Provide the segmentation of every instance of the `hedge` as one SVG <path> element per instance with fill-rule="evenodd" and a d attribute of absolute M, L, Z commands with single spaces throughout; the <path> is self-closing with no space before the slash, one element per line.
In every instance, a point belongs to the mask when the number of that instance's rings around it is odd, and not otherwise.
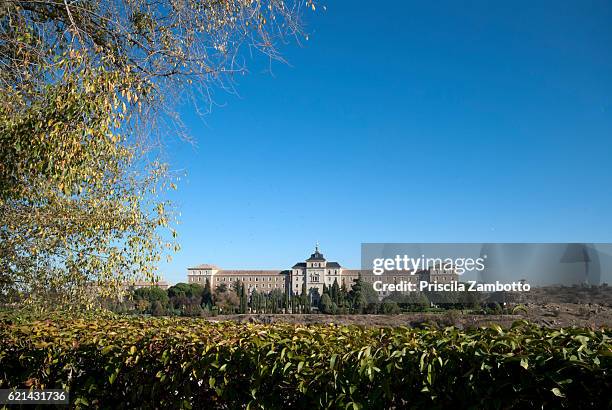
<path fill-rule="evenodd" d="M 610 368 L 612 363 L 611 329 L 546 329 L 519 321 L 506 330 L 496 325 L 486 328 L 463 331 L 456 329 L 365 328 L 353 326 L 316 325 L 212 323 L 199 319 L 177 318 L 78 318 L 56 317 L 21 320 L 4 315 L 0 320 L 0 388 L 69 388 L 72 407 L 125 408 L 380 408 L 610 408 L 612 404 Z"/>

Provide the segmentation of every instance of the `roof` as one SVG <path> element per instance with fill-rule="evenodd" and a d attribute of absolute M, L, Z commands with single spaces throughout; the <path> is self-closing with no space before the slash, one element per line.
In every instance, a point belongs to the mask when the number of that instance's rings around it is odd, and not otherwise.
<path fill-rule="evenodd" d="M 123 286 L 128 287 L 140 288 L 145 287 L 158 287 L 164 289 L 168 288 L 170 286 L 168 282 L 164 280 L 154 281 L 136 280 L 138 281 L 127 281 L 123 283 Z"/>
<path fill-rule="evenodd" d="M 337 262 L 327 262 L 326 264 L 326 268 L 341 268 L 341 265 Z M 307 266 L 308 265 L 304 262 L 298 262 L 300 263 L 296 263 L 292 268 L 292 269 L 301 268 L 306 268 Z"/>
<path fill-rule="evenodd" d="M 318 251 L 318 249 L 312 254 L 311 254 L 310 258 L 306 259 L 306 261 L 325 261 L 325 259 L 322 253 Z"/>
<path fill-rule="evenodd" d="M 187 268 L 190 270 L 202 269 L 206 269 L 219 270 L 219 267 L 215 265 L 211 264 L 202 264 L 195 267 Z"/>
<path fill-rule="evenodd" d="M 374 275 L 373 270 L 371 269 L 363 270 L 365 269 L 343 269 L 342 274 L 345 275 L 355 275 L 355 276 L 360 274 L 365 275 Z M 382 274 L 384 275 L 407 276 L 414 276 L 410 271 L 393 271 L 389 270 L 391 271 L 386 271 Z M 420 271 L 416 273 L 421 273 Z"/>
<path fill-rule="evenodd" d="M 271 276 L 284 274 L 287 272 L 283 270 L 221 270 L 216 273 L 216 276 L 221 276 L 225 275 L 232 276 Z"/>

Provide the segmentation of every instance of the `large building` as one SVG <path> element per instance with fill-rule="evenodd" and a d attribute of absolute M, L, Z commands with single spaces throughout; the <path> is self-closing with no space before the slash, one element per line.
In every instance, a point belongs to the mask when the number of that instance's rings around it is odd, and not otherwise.
<path fill-rule="evenodd" d="M 374 275 L 371 270 L 360 270 L 343 268 L 338 262 L 327 261 L 317 245 L 313 253 L 305 261 L 296 263 L 290 270 L 224 270 L 215 265 L 205 264 L 188 268 L 188 283 L 195 283 L 204 285 L 209 279 L 212 289 L 221 284 L 229 286 L 236 281 L 243 282 L 250 293 L 255 289 L 259 292 L 267 293 L 275 289 L 280 289 L 294 295 L 301 295 L 304 283 L 312 301 L 316 303 L 323 292 L 324 285 L 330 287 L 336 280 L 339 286 L 343 284 L 349 289 L 355 280 L 361 275 L 364 281 L 372 283 L 377 280 L 381 280 L 380 276 Z M 456 273 L 446 270 L 434 269 L 416 274 L 406 271 L 390 273 L 386 274 L 385 281 L 389 283 L 411 282 L 415 283 L 423 279 L 433 282 L 448 282 L 457 278 Z M 381 297 L 385 296 L 385 293 L 381 293 Z"/>
<path fill-rule="evenodd" d="M 277 270 L 225 270 L 220 268 L 215 265 L 203 264 L 188 269 L 188 283 L 196 283 L 204 286 L 207 279 L 209 280 L 212 288 L 224 284 L 230 287 L 232 283 L 239 281 L 245 284 L 249 291 L 256 289 L 260 292 L 268 293 L 274 289 L 286 290 L 286 278 L 289 271 Z"/>
<path fill-rule="evenodd" d="M 150 281 L 145 281 L 141 280 L 128 282 L 123 283 L 125 288 L 131 288 L 135 289 L 157 287 L 163 290 L 167 290 L 170 286 L 168 282 L 162 279 L 154 282 Z"/>

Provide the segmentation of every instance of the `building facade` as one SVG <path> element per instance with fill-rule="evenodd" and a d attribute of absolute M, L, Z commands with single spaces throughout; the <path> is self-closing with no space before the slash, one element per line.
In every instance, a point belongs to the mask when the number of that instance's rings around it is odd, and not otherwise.
<path fill-rule="evenodd" d="M 229 288 L 236 280 L 244 283 L 246 288 L 251 292 L 256 289 L 259 292 L 267 293 L 275 289 L 286 291 L 286 277 L 289 271 L 283 270 L 225 270 L 220 268 L 215 265 L 203 264 L 194 267 L 188 268 L 188 283 L 195 283 L 204 286 L 208 279 L 213 289 L 220 285 L 224 284 Z"/>
<path fill-rule="evenodd" d="M 221 284 L 225 284 L 229 287 L 236 281 L 243 282 L 250 293 L 255 289 L 259 292 L 267 293 L 275 289 L 279 289 L 292 295 L 300 295 L 305 286 L 312 302 L 316 303 L 322 294 L 324 286 L 331 287 L 335 281 L 340 286 L 344 285 L 349 291 L 351 286 L 360 275 L 364 281 L 371 283 L 381 280 L 381 276 L 374 275 L 371 270 L 346 269 L 337 262 L 327 261 L 317 245 L 313 253 L 305 261 L 296 263 L 290 270 L 224 270 L 215 265 L 204 264 L 188 268 L 188 283 L 196 283 L 204 286 L 208 279 L 213 289 Z M 408 282 L 417 283 L 421 280 L 445 283 L 456 280 L 458 276 L 454 271 L 441 269 L 431 269 L 414 274 L 408 271 L 394 272 L 386 272 L 384 279 L 386 283 L 395 283 Z M 381 299 L 389 293 L 380 292 Z"/>
<path fill-rule="evenodd" d="M 146 288 L 157 287 L 163 290 L 167 290 L 170 286 L 168 282 L 162 279 L 159 280 L 154 282 L 150 281 L 145 281 L 141 280 L 128 282 L 124 282 L 123 286 L 125 290 L 126 289 L 133 289 Z"/>

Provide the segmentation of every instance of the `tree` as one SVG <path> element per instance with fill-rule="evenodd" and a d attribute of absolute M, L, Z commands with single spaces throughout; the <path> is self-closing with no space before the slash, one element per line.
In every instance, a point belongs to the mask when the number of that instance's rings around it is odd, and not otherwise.
<path fill-rule="evenodd" d="M 406 309 L 406 308 L 411 311 L 422 311 L 429 307 L 429 301 L 424 293 L 420 292 L 410 292 L 406 293 L 398 292 L 393 292 L 388 296 L 383 299 L 383 303 L 388 301 L 389 302 L 394 302 Z"/>
<path fill-rule="evenodd" d="M 33 1 L 7 0 L 0 3 L 0 195 L 0 294 L 23 295 L 32 300 L 75 304 L 79 299 L 89 304 L 95 294 L 113 295 L 121 291 L 124 281 L 138 277 L 154 279 L 157 262 L 171 250 L 177 250 L 171 205 L 161 195 L 172 183 L 165 164 L 158 161 L 157 149 L 167 130 L 182 129 L 171 104 L 201 98 L 209 105 L 214 86 L 231 87 L 233 74 L 244 71 L 239 58 L 242 49 L 257 49 L 270 59 L 281 59 L 274 44 L 288 36 L 302 36 L 299 11 L 303 0 L 226 0 L 215 2 L 180 0 Z"/>
<path fill-rule="evenodd" d="M 333 307 L 334 303 L 333 303 L 329 294 L 325 293 L 324 293 L 321 298 L 320 303 L 320 308 L 323 313 L 329 314 L 333 313 Z"/>
<path fill-rule="evenodd" d="M 356 294 L 353 298 L 352 308 L 353 308 L 355 313 L 360 313 L 358 314 L 364 313 L 368 305 L 367 301 L 364 295 L 360 292 Z"/>
<path fill-rule="evenodd" d="M 180 282 L 168 288 L 167 293 L 170 298 L 175 298 L 179 296 L 191 296 L 191 288 L 189 284 L 187 283 L 182 283 Z"/>
<path fill-rule="evenodd" d="M 181 314 L 189 316 L 197 316 L 201 313 L 202 297 L 205 288 L 200 285 L 195 283 L 178 283 L 170 287 L 167 292 L 168 295 L 173 308 L 179 310 Z"/>
<path fill-rule="evenodd" d="M 240 304 L 240 300 L 237 294 L 232 290 L 228 290 L 224 292 L 217 295 L 216 301 L 216 305 L 222 313 L 234 313 L 239 308 Z"/>
<path fill-rule="evenodd" d="M 351 288 L 349 295 L 351 302 L 352 307 L 356 313 L 363 313 L 368 304 L 365 293 L 366 284 L 363 280 L 360 273 L 358 277 L 354 282 Z"/>
<path fill-rule="evenodd" d="M 334 281 L 332 285 L 330 295 L 333 302 L 337 305 L 339 305 L 340 288 L 338 284 L 337 278 L 334 278 Z"/>
<path fill-rule="evenodd" d="M 300 296 L 301 308 L 301 312 L 304 313 L 310 313 L 310 300 L 305 280 L 302 284 L 302 291 Z"/>
<path fill-rule="evenodd" d="M 159 316 L 167 314 L 167 308 L 169 301 L 169 299 L 166 291 L 157 287 L 144 287 L 133 290 L 133 296 L 137 310 L 142 313 L 150 313 L 154 315 Z"/>
<path fill-rule="evenodd" d="M 401 310 L 397 303 L 393 301 L 392 301 L 387 300 L 382 303 L 382 313 L 387 314 L 398 314 L 402 311 Z"/>
<path fill-rule="evenodd" d="M 231 287 L 233 291 L 237 293 L 236 294 L 240 296 L 242 287 L 241 285 L 241 281 L 240 280 L 236 280 L 231 283 Z"/>
<path fill-rule="evenodd" d="M 267 297 L 269 302 L 269 313 L 279 313 L 282 309 L 284 305 L 285 294 L 282 290 L 278 289 L 274 289 L 270 291 Z"/>
<path fill-rule="evenodd" d="M 262 298 L 260 294 L 257 290 L 258 289 L 253 289 L 252 293 L 251 294 L 251 308 L 252 308 L 254 312 L 260 313 L 260 311 L 262 308 Z"/>
<path fill-rule="evenodd" d="M 185 316 L 195 317 L 200 316 L 204 313 L 204 311 L 199 303 L 195 303 L 195 301 L 185 305 L 181 313 Z"/>
<path fill-rule="evenodd" d="M 374 290 L 373 287 L 372 283 L 364 281 L 363 284 L 362 290 L 366 300 L 368 304 L 377 303 L 379 303 L 380 300 L 379 293 Z"/>
<path fill-rule="evenodd" d="M 136 309 L 141 313 L 146 313 L 149 309 L 151 307 L 151 303 L 148 300 L 144 299 L 138 299 L 140 300 L 136 300 Z"/>
<path fill-rule="evenodd" d="M 347 290 L 345 281 L 343 280 L 342 282 L 342 286 L 341 286 L 338 298 L 339 300 L 338 307 L 344 309 L 350 307 L 349 294 Z"/>
<path fill-rule="evenodd" d="M 285 291 L 284 294 L 284 302 L 283 306 L 285 310 L 284 309 L 284 313 L 293 313 L 292 310 L 292 306 L 291 299 L 290 295 L 288 291 Z"/>
<path fill-rule="evenodd" d="M 204 289 L 202 293 L 202 299 L 201 303 L 203 307 L 207 307 L 210 309 L 213 305 L 213 301 L 211 285 L 209 278 L 206 278 Z"/>
<path fill-rule="evenodd" d="M 162 316 L 167 314 L 167 310 L 165 306 L 160 303 L 160 301 L 155 301 L 152 306 L 151 313 L 154 316 Z"/>
<path fill-rule="evenodd" d="M 165 307 L 169 300 L 168 295 L 166 291 L 156 286 L 149 287 L 145 287 L 139 288 L 134 291 L 134 300 L 146 300 L 152 303 L 157 301 L 161 302 Z"/>
<path fill-rule="evenodd" d="M 225 283 L 221 283 L 217 285 L 215 289 L 215 294 L 219 294 L 224 293 L 228 291 L 228 288 L 226 284 Z"/>
<path fill-rule="evenodd" d="M 301 301 L 300 297 L 295 295 L 292 295 L 291 298 L 291 313 L 300 313 L 300 309 Z"/>
<path fill-rule="evenodd" d="M 187 291 L 187 296 L 195 298 L 199 300 L 201 300 L 204 291 L 204 287 L 202 285 L 195 283 L 190 283 L 189 286 L 188 293 Z"/>
<path fill-rule="evenodd" d="M 244 283 L 241 283 L 240 292 L 240 313 L 245 313 L 247 312 L 248 302 L 248 296 Z"/>

